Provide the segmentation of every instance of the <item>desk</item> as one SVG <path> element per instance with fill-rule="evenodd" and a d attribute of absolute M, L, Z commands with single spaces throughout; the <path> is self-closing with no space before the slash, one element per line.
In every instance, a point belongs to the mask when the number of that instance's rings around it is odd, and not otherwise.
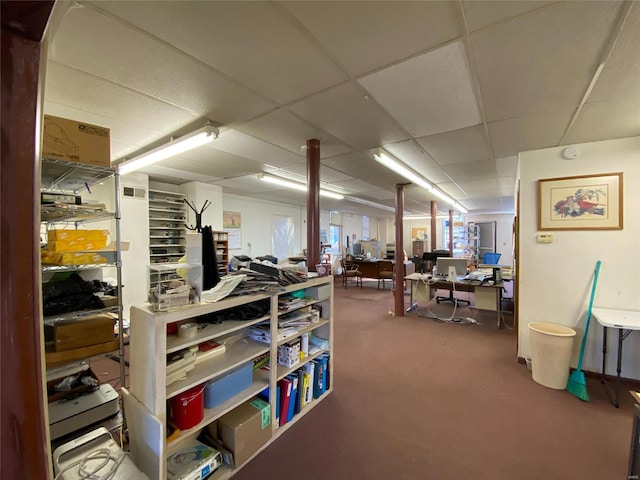
<path fill-rule="evenodd" d="M 606 391 L 616 408 L 619 408 L 620 390 L 620 383 L 622 364 L 622 349 L 624 340 L 633 330 L 640 330 L 640 311 L 632 311 L 598 308 L 593 308 L 592 314 L 603 327 L 603 355 L 601 379 Z M 615 391 L 610 387 L 605 378 L 607 351 L 607 334 L 608 328 L 618 328 L 617 376 L 616 381 Z"/>
<path fill-rule="evenodd" d="M 497 316 L 497 327 L 501 329 L 502 323 L 502 318 L 501 305 L 503 284 L 491 285 L 475 285 L 456 281 L 454 283 L 444 280 L 434 280 L 428 275 L 415 273 L 405 276 L 405 279 L 412 281 L 411 296 L 411 302 L 412 306 L 414 299 L 430 301 L 434 296 L 435 290 L 442 289 L 469 292 L 473 292 L 475 296 L 475 303 L 474 308 L 484 310 L 495 311 Z"/>
<path fill-rule="evenodd" d="M 358 266 L 358 270 L 362 273 L 362 278 L 379 279 L 378 261 L 390 261 L 396 265 L 396 260 L 352 260 L 349 262 Z M 415 271 L 415 265 L 412 261 L 403 262 L 403 276 L 411 274 Z"/>

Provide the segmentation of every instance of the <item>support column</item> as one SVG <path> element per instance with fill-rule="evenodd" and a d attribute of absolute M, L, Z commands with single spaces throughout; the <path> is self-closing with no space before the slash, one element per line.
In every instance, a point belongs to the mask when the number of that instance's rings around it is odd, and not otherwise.
<path fill-rule="evenodd" d="M 432 251 L 436 250 L 436 239 L 437 205 L 437 201 L 430 201 L 430 219 L 431 237 L 430 235 L 431 241 L 431 246 L 430 250 Z"/>
<path fill-rule="evenodd" d="M 316 271 L 315 265 L 320 263 L 320 190 L 320 141 L 317 139 L 310 139 L 306 141 L 307 165 L 307 265 L 308 269 L 311 273 Z"/>
<path fill-rule="evenodd" d="M 2 2 L 1 61 L 1 127 L 2 137 L 1 148 L 2 168 L 0 196 L 2 247 L 0 262 L 2 266 L 0 308 L 2 331 L 0 338 L 0 367 L 2 371 L 2 387 L 0 391 L 0 442 L 2 446 L 0 460 L 2 478 L 52 479 L 51 458 L 45 410 L 43 343 L 42 337 L 39 249 L 40 226 L 39 221 L 40 172 L 41 108 L 44 79 L 40 69 L 46 59 L 46 49 L 41 42 L 54 2 L 46 2 Z"/>
<path fill-rule="evenodd" d="M 403 251 L 403 223 L 404 201 L 404 184 L 396 184 L 395 215 L 395 286 L 394 297 L 395 315 L 400 317 L 404 316 L 404 263 L 404 256 L 401 252 Z"/>
<path fill-rule="evenodd" d="M 448 248 L 450 252 L 451 257 L 453 257 L 453 210 L 449 210 L 449 241 Z"/>

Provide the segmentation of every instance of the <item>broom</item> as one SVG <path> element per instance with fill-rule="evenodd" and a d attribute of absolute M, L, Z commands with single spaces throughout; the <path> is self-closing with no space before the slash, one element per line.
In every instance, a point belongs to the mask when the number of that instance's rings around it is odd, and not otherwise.
<path fill-rule="evenodd" d="M 580 399 L 584 401 L 589 401 L 589 397 L 586 386 L 586 381 L 584 373 L 582 371 L 582 365 L 587 336 L 592 310 L 599 270 L 602 261 L 598 260 L 596 264 L 593 282 L 587 315 L 584 333 L 581 346 L 577 368 L 569 377 L 566 390 Z"/>

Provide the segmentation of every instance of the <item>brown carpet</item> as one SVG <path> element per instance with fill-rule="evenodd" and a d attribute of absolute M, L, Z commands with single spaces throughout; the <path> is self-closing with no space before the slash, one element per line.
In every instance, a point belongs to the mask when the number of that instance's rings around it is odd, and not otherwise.
<path fill-rule="evenodd" d="M 620 410 L 614 408 L 597 379 L 587 379 L 591 402 L 583 402 L 567 392 L 548 389 L 534 382 L 526 367 L 516 362 L 516 335 L 509 329 L 496 329 L 495 315 L 460 307 L 458 315 L 479 318 L 478 326 L 443 323 L 419 317 L 416 311 L 400 318 L 387 315 L 394 303 L 390 290 L 380 291 L 366 282 L 363 289 L 350 287 L 345 291 L 337 281 L 335 292 L 334 392 L 235 476 L 236 480 L 263 480 L 300 478 L 306 480 L 414 479 L 533 480 L 619 480 L 626 479 L 632 420 L 632 398 L 623 390 Z M 451 304 L 434 305 L 433 310 L 443 317 L 452 311 Z"/>

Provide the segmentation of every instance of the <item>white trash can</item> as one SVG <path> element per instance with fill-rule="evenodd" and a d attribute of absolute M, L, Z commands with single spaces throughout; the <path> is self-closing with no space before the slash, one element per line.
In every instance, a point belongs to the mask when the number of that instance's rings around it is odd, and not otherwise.
<path fill-rule="evenodd" d="M 556 324 L 541 322 L 532 322 L 528 324 L 530 336 L 532 375 L 534 381 L 549 388 L 562 390 L 566 388 L 570 371 L 570 364 L 576 331 L 568 327 Z"/>

